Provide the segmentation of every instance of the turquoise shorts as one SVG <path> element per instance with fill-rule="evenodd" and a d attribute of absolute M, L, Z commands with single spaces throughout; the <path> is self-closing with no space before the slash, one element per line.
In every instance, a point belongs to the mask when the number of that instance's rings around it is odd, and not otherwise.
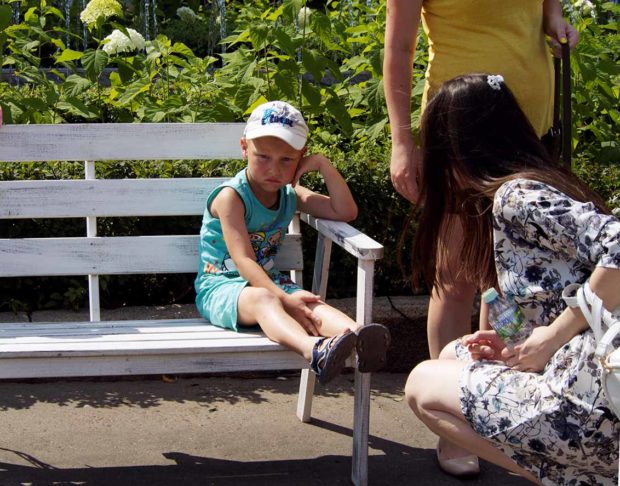
<path fill-rule="evenodd" d="M 239 331 L 238 322 L 238 301 L 240 293 L 248 284 L 247 280 L 238 275 L 215 274 L 204 275 L 204 279 L 201 283 L 201 288 L 196 297 L 196 303 L 199 313 L 212 324 L 224 328 Z M 272 272 L 270 275 L 273 282 L 289 295 L 302 289 L 287 276 L 278 272 Z M 241 326 L 242 330 L 249 326 Z"/>

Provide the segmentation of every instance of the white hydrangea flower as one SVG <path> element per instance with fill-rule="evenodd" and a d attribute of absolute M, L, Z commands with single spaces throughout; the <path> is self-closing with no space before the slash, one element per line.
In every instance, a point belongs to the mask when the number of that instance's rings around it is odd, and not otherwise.
<path fill-rule="evenodd" d="M 145 49 L 145 40 L 142 35 L 135 30 L 128 27 L 127 31 L 129 36 L 125 35 L 122 31 L 116 29 L 104 39 L 103 49 L 108 55 L 112 55 L 124 52 L 128 52 Z"/>
<path fill-rule="evenodd" d="M 593 18 L 596 18 L 596 9 L 592 1 L 588 0 L 576 0 L 574 3 L 574 8 L 578 10 L 582 17 L 589 15 Z"/>
<path fill-rule="evenodd" d="M 298 15 L 298 19 L 297 17 L 299 28 L 302 29 L 309 25 L 309 21 L 311 14 L 311 9 L 307 7 L 302 7 L 299 12 Z"/>
<path fill-rule="evenodd" d="M 197 17 L 196 13 L 190 8 L 186 6 L 182 6 L 184 7 L 179 7 L 176 12 L 177 15 L 183 22 L 188 23 L 192 23 L 196 21 Z"/>
<path fill-rule="evenodd" d="M 122 16 L 122 5 L 116 0 L 90 0 L 85 9 L 81 12 L 80 17 L 81 20 L 88 25 L 95 24 L 98 18 L 102 18 L 107 19 L 113 16 Z"/>

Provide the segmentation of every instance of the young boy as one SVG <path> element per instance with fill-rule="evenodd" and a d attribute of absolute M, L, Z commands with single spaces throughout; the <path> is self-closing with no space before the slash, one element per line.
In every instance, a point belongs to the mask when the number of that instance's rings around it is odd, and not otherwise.
<path fill-rule="evenodd" d="M 357 217 L 357 208 L 346 182 L 325 156 L 318 154 L 306 156 L 307 126 L 300 112 L 289 104 L 280 100 L 259 105 L 250 115 L 240 145 L 247 167 L 215 190 L 208 198 L 201 230 L 199 271 L 195 282 L 197 307 L 202 316 L 213 324 L 237 331 L 258 324 L 269 338 L 295 351 L 306 358 L 323 385 L 339 374 L 354 348 L 358 355 L 358 369 L 363 372 L 375 371 L 385 363 L 390 337 L 388 329 L 378 323 L 361 327 L 343 313 L 321 301 L 320 297 L 302 289 L 274 268 L 274 259 L 296 209 L 320 218 L 349 221 Z M 328 195 L 318 194 L 298 184 L 303 173 L 318 170 L 325 181 Z"/>

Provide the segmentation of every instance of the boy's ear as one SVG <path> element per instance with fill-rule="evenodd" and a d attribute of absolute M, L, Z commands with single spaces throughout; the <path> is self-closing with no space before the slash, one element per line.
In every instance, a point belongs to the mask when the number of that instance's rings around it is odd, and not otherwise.
<path fill-rule="evenodd" d="M 243 137 L 241 137 L 240 140 L 240 145 L 242 152 L 242 156 L 244 160 L 247 160 L 247 151 L 248 147 L 247 140 Z"/>

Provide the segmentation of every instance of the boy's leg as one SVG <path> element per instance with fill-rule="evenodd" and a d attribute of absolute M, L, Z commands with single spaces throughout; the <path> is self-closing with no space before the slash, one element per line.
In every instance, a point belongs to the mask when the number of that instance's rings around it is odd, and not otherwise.
<path fill-rule="evenodd" d="M 321 322 L 319 329 L 320 335 L 329 337 L 340 334 L 348 330 L 354 332 L 361 326 L 348 316 L 348 315 L 324 302 L 320 301 L 321 302 L 312 303 L 308 306 L 319 318 Z"/>
<path fill-rule="evenodd" d="M 445 459 L 458 458 L 473 452 L 480 457 L 526 478 L 535 483 L 540 484 L 534 475 L 518 466 L 514 461 L 475 432 L 462 414 L 460 399 L 458 394 L 461 373 L 465 363 L 457 360 L 436 359 L 420 363 L 411 373 L 406 384 L 405 391 L 409 405 L 417 416 L 434 432 L 443 439 L 442 446 Z M 439 377 L 443 386 L 435 386 Z"/>
<path fill-rule="evenodd" d="M 319 302 L 309 306 L 313 311 L 321 320 L 321 325 L 319 330 L 321 335 L 329 336 L 339 334 L 347 330 L 357 333 L 356 349 L 357 355 L 357 367 L 360 372 L 374 372 L 384 367 L 387 360 L 387 350 L 390 344 L 391 339 L 389 331 L 385 326 L 378 324 L 371 324 L 364 326 L 359 325 L 345 314 L 337 309 L 323 302 Z"/>
<path fill-rule="evenodd" d="M 237 305 L 237 319 L 239 325 L 254 325 L 258 324 L 268 337 L 273 341 L 283 345 L 295 351 L 309 361 L 311 360 L 313 347 L 319 338 L 309 335 L 299 323 L 288 314 L 277 297 L 264 288 L 257 288 L 248 286 L 241 291 Z"/>

